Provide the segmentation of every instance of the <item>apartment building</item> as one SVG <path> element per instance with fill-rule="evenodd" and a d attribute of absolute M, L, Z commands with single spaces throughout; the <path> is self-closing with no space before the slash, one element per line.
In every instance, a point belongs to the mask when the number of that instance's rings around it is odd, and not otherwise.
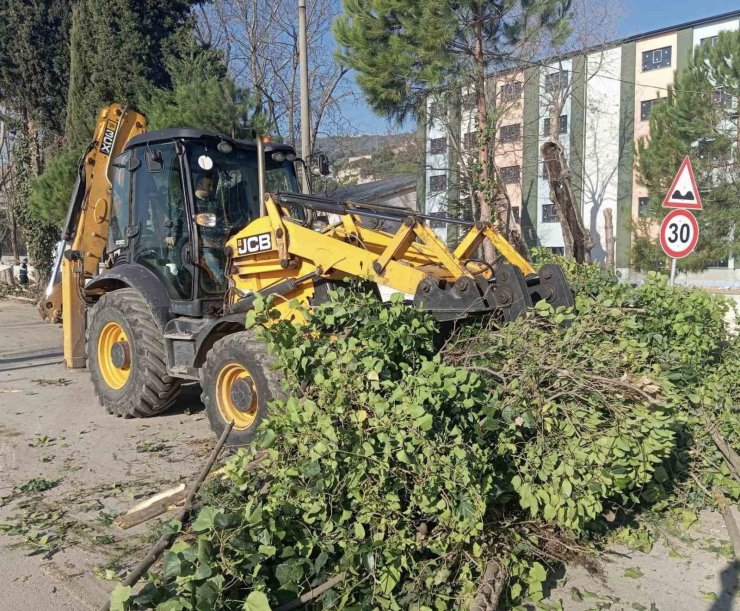
<path fill-rule="evenodd" d="M 571 169 L 575 196 L 582 208 L 584 222 L 596 242 L 592 254 L 597 261 L 604 261 L 604 210 L 611 209 L 614 224 L 616 267 L 628 278 L 632 222 L 646 213 L 648 192 L 638 183 L 634 155 L 634 142 L 649 134 L 649 112 L 666 95 L 668 86 L 673 84 L 675 73 L 685 68 L 696 45 L 711 44 L 721 30 L 740 30 L 740 10 L 634 36 L 591 50 L 586 50 L 550 60 L 515 73 L 489 77 L 487 97 L 494 101 L 500 115 L 493 151 L 516 216 L 520 218 L 527 243 L 562 251 L 563 241 L 557 214 L 551 200 L 539 148 L 555 129 Z M 439 101 L 429 99 L 424 129 L 426 140 L 426 175 L 420 200 L 428 213 L 452 213 L 469 194 L 466 159 L 475 153 L 476 124 L 474 111 L 467 102 L 465 89 L 443 108 Z M 702 274 L 696 281 L 718 285 L 740 284 L 740 261 L 729 260 Z M 442 238 L 450 238 L 442 227 L 436 229 Z"/>

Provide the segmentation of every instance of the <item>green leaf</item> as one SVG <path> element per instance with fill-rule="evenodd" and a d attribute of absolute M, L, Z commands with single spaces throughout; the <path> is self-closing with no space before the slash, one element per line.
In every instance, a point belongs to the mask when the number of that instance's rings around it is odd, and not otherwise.
<path fill-rule="evenodd" d="M 132 593 L 132 586 L 124 586 L 120 583 L 118 583 L 111 593 L 110 598 L 110 607 L 111 611 L 125 611 L 125 603 L 129 601 Z"/>
<path fill-rule="evenodd" d="M 191 526 L 191 530 L 195 532 L 202 532 L 213 528 L 216 515 L 222 512 L 220 509 L 212 506 L 206 506 L 201 509 L 196 519 Z"/>
<path fill-rule="evenodd" d="M 263 592 L 253 591 L 247 597 L 243 605 L 243 611 L 271 611 L 271 607 L 268 598 Z"/>
<path fill-rule="evenodd" d="M 360 539 L 365 539 L 366 535 L 365 529 L 364 528 L 362 524 L 358 522 L 354 522 L 354 532 L 355 538 Z"/>
<path fill-rule="evenodd" d="M 624 577 L 634 579 L 638 579 L 645 576 L 639 567 L 628 567 L 624 572 Z"/>

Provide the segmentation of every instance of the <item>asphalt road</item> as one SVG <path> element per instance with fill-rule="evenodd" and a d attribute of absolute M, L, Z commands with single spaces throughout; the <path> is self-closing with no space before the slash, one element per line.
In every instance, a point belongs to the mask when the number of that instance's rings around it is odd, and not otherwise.
<path fill-rule="evenodd" d="M 185 391 L 176 405 L 166 414 L 146 420 L 122 420 L 109 415 L 98 405 L 86 370 L 68 370 L 62 365 L 61 329 L 41 322 L 30 304 L 0 300 L 0 529 L 13 528 L 16 534 L 0 532 L 0 607 L 3 611 L 95 609 L 105 600 L 116 579 L 141 558 L 151 543 L 145 540 L 152 522 L 124 531 L 110 523 L 111 517 L 130 508 L 136 501 L 195 477 L 214 442 L 195 387 Z M 603 574 L 594 575 L 574 565 L 552 582 L 548 602 L 562 601 L 564 609 L 580 611 L 588 609 L 684 611 L 727 611 L 740 608 L 730 591 L 737 586 L 737 564 L 732 563 L 725 525 L 717 513 L 706 512 L 692 528 L 668 527 L 648 554 L 616 546 L 602 557 Z M 59 550 L 53 553 L 38 542 L 47 534 Z M 51 485 L 49 490 L 33 491 Z"/>
<path fill-rule="evenodd" d="M 67 370 L 62 363 L 62 329 L 41 322 L 30 304 L 0 300 L 0 502 L 0 523 L 25 531 L 21 534 L 0 533 L 0 608 L 7 611 L 32 609 L 37 610 L 98 609 L 115 583 L 100 577 L 112 577 L 136 563 L 144 554 L 149 544 L 142 540 L 151 523 L 125 531 L 110 523 L 110 517 L 126 510 L 139 500 L 195 477 L 214 441 L 198 398 L 198 388 L 187 389 L 173 408 L 163 416 L 142 420 L 125 420 L 107 414 L 96 400 L 87 370 Z M 46 534 L 59 542 L 59 552 L 30 555 L 33 542 Z M 40 480 L 57 483 L 51 489 L 33 493 Z"/>

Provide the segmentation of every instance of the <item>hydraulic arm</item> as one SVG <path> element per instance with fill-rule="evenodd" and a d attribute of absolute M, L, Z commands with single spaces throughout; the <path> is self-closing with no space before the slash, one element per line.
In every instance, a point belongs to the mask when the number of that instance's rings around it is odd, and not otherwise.
<path fill-rule="evenodd" d="M 85 367 L 85 310 L 86 306 L 82 292 L 86 281 L 96 275 L 106 247 L 111 209 L 112 186 L 110 172 L 111 161 L 120 153 L 131 138 L 145 131 L 147 122 L 144 116 L 135 111 L 116 104 L 112 104 L 102 109 L 98 117 L 93 140 L 80 161 L 62 236 L 63 245 L 58 253 L 49 286 L 39 308 L 43 318 L 53 322 L 62 320 L 64 329 L 64 356 L 68 368 Z"/>

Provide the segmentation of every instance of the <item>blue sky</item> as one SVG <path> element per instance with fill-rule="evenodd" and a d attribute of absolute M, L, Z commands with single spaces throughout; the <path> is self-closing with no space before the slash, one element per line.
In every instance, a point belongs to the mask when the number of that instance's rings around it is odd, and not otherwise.
<path fill-rule="evenodd" d="M 712 16 L 740 9 L 739 0 L 627 0 L 622 2 L 622 21 L 619 31 L 622 36 L 629 36 Z M 359 134 L 382 134 L 401 131 L 396 127 L 390 125 L 385 119 L 378 117 L 361 101 L 361 93 L 357 104 L 345 109 L 345 114 Z M 414 129 L 412 124 L 403 127 L 407 130 Z"/>

